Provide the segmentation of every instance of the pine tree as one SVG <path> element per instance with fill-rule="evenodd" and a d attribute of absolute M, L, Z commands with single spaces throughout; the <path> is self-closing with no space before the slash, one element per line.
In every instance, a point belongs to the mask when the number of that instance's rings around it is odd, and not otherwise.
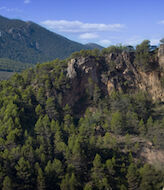
<path fill-rule="evenodd" d="M 146 126 L 149 131 L 149 129 L 152 130 L 153 126 L 153 120 L 151 116 L 150 116 L 147 121 Z"/>
<path fill-rule="evenodd" d="M 74 173 L 73 172 L 69 181 L 70 186 L 70 190 L 76 190 L 78 187 L 78 182 L 76 178 Z"/>
<path fill-rule="evenodd" d="M 33 170 L 29 162 L 30 161 L 26 161 L 22 156 L 18 162 L 18 163 L 15 167 L 17 171 L 17 176 L 21 183 L 20 186 L 22 183 L 23 182 L 25 190 L 26 189 L 31 188 L 33 183 L 32 179 L 33 171 Z"/>
<path fill-rule="evenodd" d="M 94 89 L 93 96 L 93 100 L 95 104 L 96 105 L 97 105 L 101 95 L 101 91 L 99 87 L 95 84 Z"/>
<path fill-rule="evenodd" d="M 123 125 L 124 127 L 123 122 L 123 118 L 120 112 L 116 111 L 118 112 L 113 113 L 112 115 L 111 124 L 110 122 L 111 128 L 111 129 L 114 133 L 118 134 L 122 133 L 123 129 Z"/>
<path fill-rule="evenodd" d="M 3 186 L 2 190 L 13 190 L 13 187 L 11 179 L 7 176 L 6 176 L 3 181 Z"/>
<path fill-rule="evenodd" d="M 139 131 L 141 135 L 145 135 L 146 131 L 146 127 L 145 127 L 143 119 L 141 119 L 139 123 Z"/>
<path fill-rule="evenodd" d="M 38 170 L 37 183 L 37 190 L 45 190 L 46 188 L 45 181 L 45 177 L 44 177 L 42 169 L 39 167 Z"/>
<path fill-rule="evenodd" d="M 131 190 L 137 190 L 139 186 L 139 173 L 135 164 L 133 163 L 131 164 L 130 164 L 128 168 L 128 172 L 126 176 L 127 177 L 128 185 L 128 189 Z"/>
<path fill-rule="evenodd" d="M 101 156 L 98 154 L 97 153 L 93 161 L 93 167 L 91 171 L 92 171 L 91 177 L 92 177 L 93 182 L 95 186 L 100 188 L 103 184 L 102 182 L 103 182 L 105 176 L 104 173 L 104 167 L 102 163 L 101 162 Z"/>
<path fill-rule="evenodd" d="M 92 187 L 92 183 L 88 183 L 84 186 L 84 190 L 92 190 L 93 188 Z"/>

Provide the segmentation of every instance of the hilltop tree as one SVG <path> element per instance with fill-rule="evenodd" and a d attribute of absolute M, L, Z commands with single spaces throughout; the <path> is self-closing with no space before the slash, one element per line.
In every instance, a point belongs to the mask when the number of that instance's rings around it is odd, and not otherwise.
<path fill-rule="evenodd" d="M 163 37 L 160 41 L 161 44 L 164 44 L 164 39 Z"/>

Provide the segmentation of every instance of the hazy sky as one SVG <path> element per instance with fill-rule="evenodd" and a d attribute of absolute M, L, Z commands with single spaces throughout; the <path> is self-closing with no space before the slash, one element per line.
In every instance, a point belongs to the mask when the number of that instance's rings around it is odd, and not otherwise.
<path fill-rule="evenodd" d="M 30 20 L 39 24 L 47 28 L 72 40 L 83 43 L 94 42 L 98 43 L 104 46 L 108 46 L 112 44 L 118 44 L 118 43 L 135 45 L 141 42 L 142 40 L 147 39 L 151 40 L 152 44 L 158 44 L 160 39 L 164 37 L 164 0 L 0 0 L 0 15 L 12 18 L 18 18 L 26 21 Z"/>

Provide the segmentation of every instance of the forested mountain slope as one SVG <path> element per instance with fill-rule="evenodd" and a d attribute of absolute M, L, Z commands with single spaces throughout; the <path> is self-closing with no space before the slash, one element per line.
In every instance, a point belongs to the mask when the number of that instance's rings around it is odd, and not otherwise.
<path fill-rule="evenodd" d="M 63 190 L 72 189 L 97 190 L 101 189 L 108 190 L 106 189 L 124 190 L 128 189 L 151 190 L 160 190 L 164 185 L 164 169 L 163 171 L 164 144 L 163 140 L 164 134 L 164 110 L 162 102 L 164 97 L 163 88 L 163 73 L 156 50 L 152 52 L 148 41 L 145 41 L 133 51 L 129 51 L 126 47 L 110 47 L 102 51 L 94 50 L 83 51 L 75 53 L 68 59 L 62 61 L 58 60 L 42 64 L 38 64 L 35 68 L 29 69 L 20 74 L 15 74 L 9 81 L 0 81 L 0 189 L 45 189 L 49 190 L 54 189 L 59 189 Z M 142 76 L 148 77 L 153 76 L 150 80 L 145 80 Z M 158 88 L 153 91 L 152 88 Z"/>
<path fill-rule="evenodd" d="M 32 64 L 24 63 L 16 61 L 11 60 L 7 58 L 0 58 L 0 71 L 13 72 L 20 72 L 28 68 L 33 67 L 35 66 Z"/>
<path fill-rule="evenodd" d="M 97 49 L 101 50 L 105 48 L 104 47 L 99 45 L 95 43 L 86 43 L 88 44 L 84 44 L 90 49 Z"/>
<path fill-rule="evenodd" d="M 7 58 L 16 61 L 26 63 L 34 63 L 34 64 L 52 60 L 56 58 L 60 58 L 62 59 L 67 57 L 73 52 L 78 51 L 82 49 L 92 49 L 92 48 L 70 40 L 62 36 L 55 33 L 51 32 L 44 28 L 32 22 L 25 22 L 20 20 L 12 19 L 8 19 L 4 17 L 0 16 L 0 58 Z"/>
<path fill-rule="evenodd" d="M 22 63 L 23 62 L 14 61 L 10 59 L 6 58 L 0 58 L 0 80 L 5 80 L 10 78 L 10 76 L 11 76 L 16 72 L 20 72 L 28 68 L 33 67 L 34 67 L 34 64 Z"/>

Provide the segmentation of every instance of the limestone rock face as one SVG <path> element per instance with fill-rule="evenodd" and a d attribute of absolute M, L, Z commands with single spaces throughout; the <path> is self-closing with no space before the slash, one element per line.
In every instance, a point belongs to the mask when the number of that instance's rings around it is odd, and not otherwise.
<path fill-rule="evenodd" d="M 164 89 L 161 85 L 161 78 L 164 74 L 162 70 L 156 70 L 149 72 L 143 72 L 137 68 L 134 62 L 134 53 L 121 52 L 123 53 L 111 53 L 101 57 L 97 58 L 93 56 L 83 57 L 82 56 L 77 58 L 71 59 L 68 63 L 67 71 L 67 75 L 71 82 L 71 90 L 67 93 L 67 97 L 65 97 L 65 102 L 69 102 L 70 106 L 84 98 L 86 91 L 92 91 L 93 86 L 89 85 L 89 81 L 91 81 L 99 87 L 104 94 L 104 95 L 111 94 L 113 90 L 123 91 L 125 93 L 133 93 L 136 91 L 141 90 L 145 91 L 150 94 L 153 100 L 157 100 L 164 101 Z"/>
<path fill-rule="evenodd" d="M 110 81 L 108 81 L 107 86 L 107 90 L 110 95 L 111 93 L 115 88 L 114 83 Z"/>
<path fill-rule="evenodd" d="M 161 83 L 160 79 L 163 74 L 163 71 L 157 71 L 155 70 L 151 72 L 143 72 L 136 68 L 135 64 L 134 63 L 134 58 L 132 54 L 130 54 L 123 52 L 123 53 L 116 56 L 110 55 L 107 58 L 107 62 L 111 62 L 112 61 L 116 62 L 116 67 L 115 65 L 116 70 L 113 75 L 109 75 L 107 88 L 110 95 L 111 91 L 111 88 L 119 90 L 121 90 L 124 92 L 135 91 L 139 89 L 148 92 L 151 96 L 153 100 L 159 100 L 164 101 L 164 90 L 162 86 L 161 87 Z M 161 49 L 161 54 L 159 55 L 163 56 L 161 60 L 164 59 L 164 46 L 162 46 L 163 48 L 163 54 Z M 163 66 L 164 68 L 164 63 L 160 62 Z"/>
<path fill-rule="evenodd" d="M 153 72 L 155 71 L 148 73 L 141 72 L 139 73 L 140 75 L 139 88 L 142 90 L 146 91 L 151 95 L 153 100 L 158 100 L 156 99 L 163 101 L 164 101 L 164 90 L 162 86 L 161 87 L 160 76 L 161 78 L 160 74 L 162 73 L 158 72 Z"/>
<path fill-rule="evenodd" d="M 77 74 L 75 69 L 77 68 L 75 68 L 76 60 L 75 59 L 71 59 L 71 60 L 68 65 L 67 72 L 67 76 L 72 79 L 76 77 Z"/>
<path fill-rule="evenodd" d="M 122 90 L 124 92 L 135 89 L 137 88 L 138 78 L 138 73 L 133 63 L 134 59 L 134 55 L 129 53 L 124 52 L 120 54 L 112 53 L 108 55 L 106 55 L 105 60 L 106 64 L 109 65 L 108 77 L 107 88 L 109 95 L 112 91 L 112 89 L 118 90 Z M 111 63 L 113 65 L 111 69 L 110 67 Z"/>
<path fill-rule="evenodd" d="M 158 51 L 159 64 L 161 68 L 164 68 L 164 44 L 161 44 Z"/>
<path fill-rule="evenodd" d="M 67 95 L 64 99 L 64 103 L 65 102 L 69 103 L 69 105 L 73 105 L 76 102 L 81 101 L 86 98 L 85 97 L 88 92 L 86 91 L 93 91 L 94 86 L 95 84 L 99 86 L 99 88 L 103 91 L 107 93 L 106 89 L 107 89 L 103 82 L 101 80 L 101 74 L 103 70 L 103 64 L 104 60 L 95 60 L 97 59 L 93 56 L 88 56 L 90 57 L 80 57 L 76 59 L 71 59 L 68 63 L 67 72 L 67 76 L 70 78 L 71 82 L 71 88 Z M 90 80 L 92 84 L 88 84 Z"/>
<path fill-rule="evenodd" d="M 78 59 L 71 59 L 71 60 L 68 64 L 67 73 L 69 78 L 73 79 L 74 78 L 77 76 L 79 77 L 79 76 L 83 77 L 84 75 L 88 75 L 90 77 L 96 82 L 97 82 L 97 75 L 98 71 L 97 73 L 98 66 L 94 57 L 88 57 L 86 58 L 82 57 Z"/>

